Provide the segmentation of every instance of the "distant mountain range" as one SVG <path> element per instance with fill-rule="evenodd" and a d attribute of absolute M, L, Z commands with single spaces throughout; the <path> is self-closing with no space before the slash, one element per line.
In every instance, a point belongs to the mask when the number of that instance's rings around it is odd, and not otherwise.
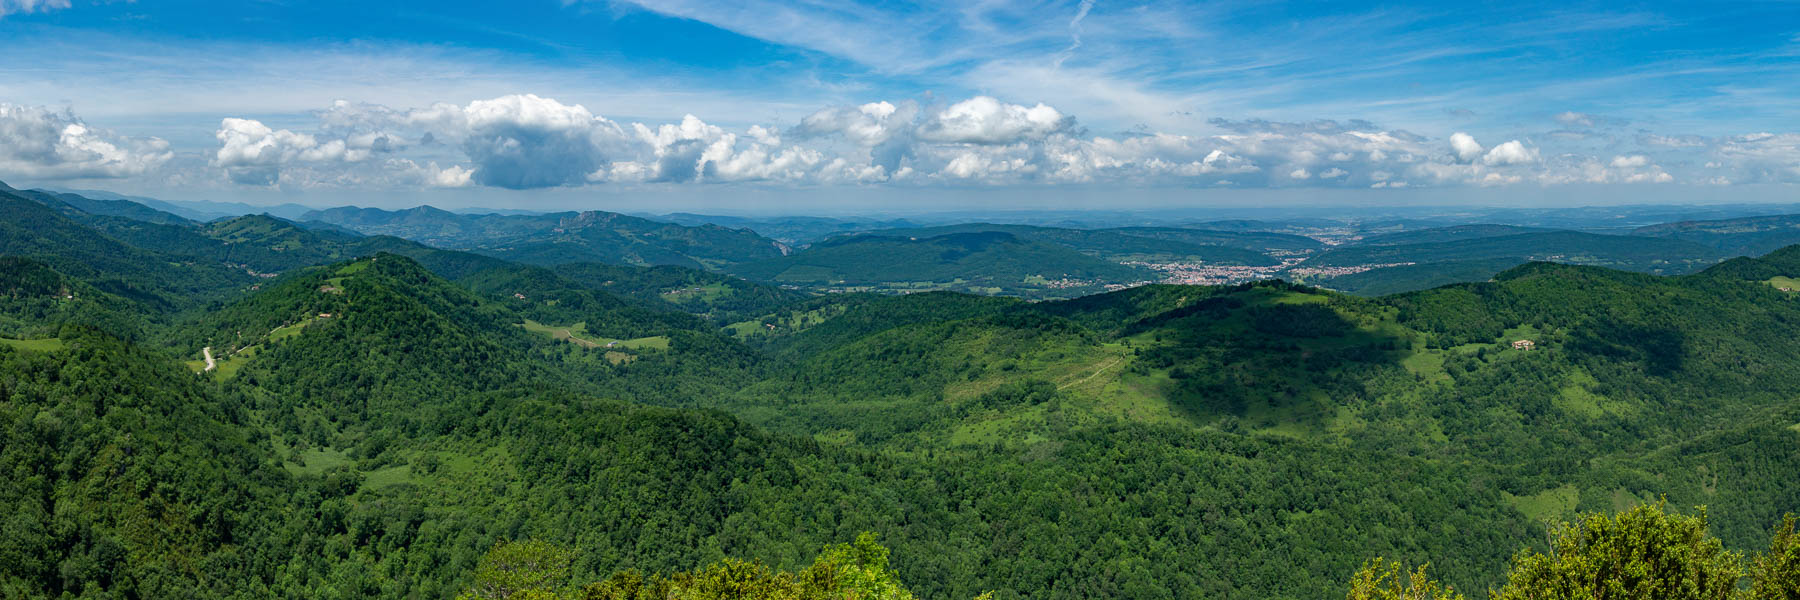
<path fill-rule="evenodd" d="M 535 215 L 461 214 L 426 206 L 397 211 L 368 208 L 342 207 L 306 213 L 302 219 L 372 235 L 391 235 L 439 247 L 470 251 L 524 263 L 547 265 L 575 262 L 596 262 L 637 265 L 672 265 L 713 270 L 736 263 L 783 256 L 792 248 L 746 229 L 735 229 L 714 225 L 685 226 L 602 211 L 566 212 Z"/>
<path fill-rule="evenodd" d="M 1789 245 L 1800 243 L 1800 215 L 1774 215 L 1705 221 L 1685 221 L 1640 227 L 1632 231 L 1633 235 L 1662 237 L 1690 241 L 1713 247 L 1732 255 L 1758 256 Z"/>
<path fill-rule="evenodd" d="M 1603 235 L 1571 231 L 1548 231 L 1541 232 L 1392 245 L 1359 245 L 1334 248 L 1308 259 L 1303 266 L 1316 267 L 1352 267 L 1361 265 L 1507 259 L 1601 266 L 1625 270 L 1664 274 L 1680 274 L 1698 270 L 1725 258 L 1721 252 L 1699 244 L 1680 240 L 1634 236 Z"/>
<path fill-rule="evenodd" d="M 661 215 L 643 215 L 647 218 L 690 226 L 713 225 L 752 230 L 764 236 L 791 245 L 802 246 L 839 234 L 862 231 L 916 227 L 921 224 L 905 219 L 846 219 L 797 216 L 764 218 L 672 213 Z"/>
<path fill-rule="evenodd" d="M 905 237 L 871 234 L 844 236 L 815 244 L 806 251 L 794 255 L 746 263 L 729 268 L 730 272 L 754 280 L 814 286 L 867 287 L 890 291 L 950 289 L 991 293 L 1038 291 L 1060 287 L 1093 287 L 1096 280 L 1110 282 L 1149 279 L 1149 273 L 1058 245 L 1002 231 L 972 231 L 925 237 Z M 1066 280 L 1082 283 L 1056 283 Z"/>

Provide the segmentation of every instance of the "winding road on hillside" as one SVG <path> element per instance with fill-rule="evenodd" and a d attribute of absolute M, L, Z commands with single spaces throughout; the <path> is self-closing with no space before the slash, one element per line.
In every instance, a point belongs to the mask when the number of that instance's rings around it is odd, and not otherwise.
<path fill-rule="evenodd" d="M 1059 391 L 1073 386 L 1085 383 L 1095 378 L 1108 369 L 1124 361 L 1126 357 L 1119 357 L 1109 363 L 1102 366 L 1093 373 L 1082 379 L 1061 385 L 1057 388 Z"/>
<path fill-rule="evenodd" d="M 216 362 L 212 354 L 210 346 L 203 348 L 203 354 L 206 365 L 203 372 L 210 372 L 216 368 Z"/>

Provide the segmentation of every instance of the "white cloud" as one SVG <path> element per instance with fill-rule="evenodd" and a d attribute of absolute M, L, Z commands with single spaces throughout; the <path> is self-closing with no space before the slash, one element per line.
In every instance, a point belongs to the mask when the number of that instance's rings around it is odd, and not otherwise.
<path fill-rule="evenodd" d="M 690 114 L 668 123 L 617 123 L 576 104 L 527 94 L 409 109 L 339 102 L 320 112 L 317 130 L 275 130 L 253 120 L 227 120 L 213 161 L 236 181 L 260 185 L 291 180 L 297 185 L 479 186 L 526 188 L 604 184 L 635 185 L 780 181 L 799 185 L 951 182 L 988 185 L 1090 183 L 1142 186 L 1212 183 L 1227 175 L 1235 186 L 1326 186 L 1391 188 L 1417 186 L 1670 182 L 1678 178 L 1639 152 L 1600 157 L 1576 152 L 1544 157 L 1541 150 L 1517 139 L 1486 148 L 1468 131 L 1435 138 L 1361 121 L 1209 121 L 1220 131 L 1211 135 L 1186 135 L 1142 129 L 1118 135 L 1088 135 L 1069 114 L 1047 104 L 1023 105 L 982 95 L 931 108 L 914 101 L 879 101 L 822 108 L 784 129 L 768 124 L 727 128 Z M 1719 176 L 1735 181 L 1800 180 L 1800 135 L 1767 133 L 1709 139 L 1706 147 L 1658 147 L 1670 152 L 1711 152 L 1710 156 L 1674 164 L 1723 163 L 1724 167 L 1691 182 Z M 387 161 L 365 160 L 386 153 Z"/>
<path fill-rule="evenodd" d="M 1593 127 L 1596 121 L 1592 115 L 1570 111 L 1556 114 L 1554 118 L 1560 124 L 1570 127 Z"/>
<path fill-rule="evenodd" d="M 385 165 L 387 171 L 396 175 L 396 179 L 405 180 L 427 187 L 440 188 L 457 188 L 470 186 L 472 171 L 459 165 L 453 165 L 447 168 L 442 168 L 435 162 L 429 162 L 422 166 L 409 159 L 389 159 Z"/>
<path fill-rule="evenodd" d="M 1004 103 L 988 96 L 978 96 L 957 103 L 928 117 L 917 129 L 917 136 L 921 139 L 937 142 L 981 144 L 1007 144 L 1030 138 L 1039 138 L 1055 133 L 1063 132 L 1073 127 L 1073 119 L 1042 103 L 1029 107 L 1021 105 Z"/>
<path fill-rule="evenodd" d="M 315 136 L 284 129 L 277 131 L 254 119 L 225 118 L 215 134 L 221 145 L 214 155 L 213 164 L 225 169 L 229 179 L 240 184 L 269 186 L 279 182 L 283 166 L 292 163 L 358 162 L 370 157 L 369 148 L 353 148 L 345 140 L 337 139 L 320 142 Z"/>
<path fill-rule="evenodd" d="M 131 138 L 92 128 L 69 112 L 53 112 L 45 108 L 0 103 L 0 175 L 42 179 L 113 178 L 140 175 L 158 167 L 173 156 L 166 141 L 156 138 Z"/>
<path fill-rule="evenodd" d="M 0 0 L 0 18 L 10 14 L 28 14 L 36 12 L 48 12 L 53 10 L 70 8 L 71 4 L 69 0 Z"/>
<path fill-rule="evenodd" d="M 1493 147 L 1482 159 L 1483 163 L 1490 166 L 1503 165 L 1518 165 L 1538 162 L 1539 158 L 1538 149 L 1525 147 L 1522 143 L 1515 139 Z"/>
<path fill-rule="evenodd" d="M 1484 149 L 1482 145 L 1477 142 L 1474 137 L 1462 132 L 1456 132 L 1449 137 L 1452 150 L 1461 162 L 1472 162 L 1481 157 Z"/>
<path fill-rule="evenodd" d="M 860 106 L 842 106 L 823 109 L 806 116 L 792 132 L 796 136 L 809 137 L 840 135 L 854 143 L 865 146 L 874 146 L 886 141 L 895 134 L 897 127 L 908 126 L 912 115 L 917 110 L 908 102 L 904 111 L 889 102 L 882 101 L 864 104 Z"/>
<path fill-rule="evenodd" d="M 1733 181 L 1778 182 L 1800 182 L 1800 133 L 1780 133 L 1760 132 L 1725 138 L 1717 142 L 1714 152 L 1718 160 L 1735 167 L 1738 173 Z"/>
<path fill-rule="evenodd" d="M 472 177 L 475 182 L 489 186 L 516 189 L 577 185 L 587 181 L 588 176 L 608 162 L 608 150 L 626 138 L 625 133 L 617 124 L 593 114 L 580 104 L 565 105 L 555 100 L 525 93 L 472 102 L 462 109 L 462 130 L 449 133 L 462 136 L 461 149 L 476 166 Z M 426 120 L 456 123 L 456 114 L 440 115 L 442 108 L 418 115 Z"/>

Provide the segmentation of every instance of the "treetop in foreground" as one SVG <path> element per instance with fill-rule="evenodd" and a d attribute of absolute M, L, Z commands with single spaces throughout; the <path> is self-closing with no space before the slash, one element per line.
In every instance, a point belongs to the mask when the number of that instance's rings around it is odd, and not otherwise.
<path fill-rule="evenodd" d="M 1640 505 L 1615 515 L 1593 514 L 1554 527 L 1547 554 L 1534 549 L 1521 550 L 1514 558 L 1504 586 L 1488 593 L 1491 600 L 1791 600 L 1800 597 L 1800 537 L 1794 534 L 1795 516 L 1789 515 L 1775 533 L 1769 552 L 1746 562 L 1740 554 L 1726 550 L 1720 540 L 1708 533 L 1704 507 L 1691 516 L 1669 512 L 1660 504 Z M 1347 600 L 1462 600 L 1462 595 L 1426 577 L 1423 565 L 1409 574 L 1400 564 L 1376 558 L 1353 575 Z"/>

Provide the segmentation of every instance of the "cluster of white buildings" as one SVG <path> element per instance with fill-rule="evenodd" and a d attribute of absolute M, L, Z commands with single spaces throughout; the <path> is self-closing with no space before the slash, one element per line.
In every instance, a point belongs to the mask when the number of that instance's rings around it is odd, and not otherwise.
<path fill-rule="evenodd" d="M 1145 267 L 1165 274 L 1160 283 L 1195 285 L 1219 285 L 1274 278 L 1303 261 L 1302 257 L 1284 257 L 1278 265 L 1262 266 L 1213 265 L 1194 262 L 1181 262 L 1157 263 L 1133 261 L 1123 264 Z"/>

